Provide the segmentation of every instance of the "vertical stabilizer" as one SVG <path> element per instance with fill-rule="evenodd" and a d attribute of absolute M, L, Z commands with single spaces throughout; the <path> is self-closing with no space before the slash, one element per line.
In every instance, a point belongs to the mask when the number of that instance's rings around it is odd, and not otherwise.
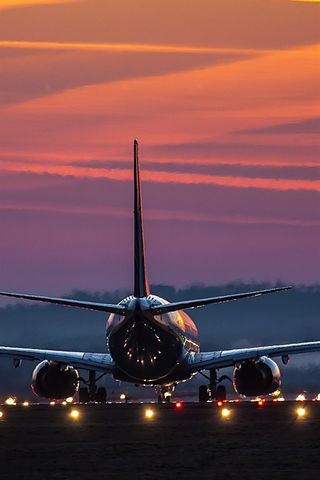
<path fill-rule="evenodd" d="M 145 262 L 144 240 L 143 225 L 143 217 L 142 210 L 141 193 L 140 176 L 138 152 L 138 142 L 136 138 L 134 141 L 134 296 L 139 298 L 147 296 L 149 293 L 149 287 L 146 275 Z"/>

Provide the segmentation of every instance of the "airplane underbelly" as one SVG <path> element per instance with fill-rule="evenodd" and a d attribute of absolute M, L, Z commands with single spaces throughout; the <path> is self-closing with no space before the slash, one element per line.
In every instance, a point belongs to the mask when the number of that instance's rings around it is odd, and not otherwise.
<path fill-rule="evenodd" d="M 147 384 L 156 382 L 162 378 L 168 376 L 172 371 L 183 359 L 184 351 L 182 342 L 179 336 L 171 329 L 151 319 L 147 319 L 143 316 L 136 316 L 125 320 L 110 332 L 108 343 L 109 350 L 117 366 L 116 378 L 124 380 Z"/>

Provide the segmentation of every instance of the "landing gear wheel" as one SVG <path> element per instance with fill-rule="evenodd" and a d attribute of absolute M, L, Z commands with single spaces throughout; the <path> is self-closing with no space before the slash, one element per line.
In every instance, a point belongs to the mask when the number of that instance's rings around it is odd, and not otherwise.
<path fill-rule="evenodd" d="M 207 402 L 209 399 L 209 393 L 207 385 L 201 385 L 199 388 L 199 402 Z"/>
<path fill-rule="evenodd" d="M 83 387 L 79 389 L 79 403 L 88 403 L 90 401 L 90 397 L 88 388 L 87 387 Z"/>
<path fill-rule="evenodd" d="M 99 387 L 95 395 L 95 401 L 101 403 L 106 403 L 107 395 L 106 388 L 104 387 Z"/>
<path fill-rule="evenodd" d="M 217 401 L 225 401 L 226 399 L 226 387 L 223 385 L 218 385 L 216 389 L 215 397 Z"/>
<path fill-rule="evenodd" d="M 166 385 L 158 386 L 157 385 L 156 390 L 158 401 L 158 403 L 170 403 L 171 401 L 172 394 L 174 391 L 176 384 L 172 384 L 170 385 Z"/>

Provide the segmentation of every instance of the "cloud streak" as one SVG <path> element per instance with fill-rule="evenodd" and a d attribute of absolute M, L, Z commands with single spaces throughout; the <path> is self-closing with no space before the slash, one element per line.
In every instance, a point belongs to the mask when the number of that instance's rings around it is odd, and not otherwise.
<path fill-rule="evenodd" d="M 301 134 L 301 135 L 306 134 L 315 134 L 320 135 L 320 117 L 314 117 L 295 122 L 281 123 L 281 124 L 266 126 L 266 127 L 241 130 L 237 133 L 248 134 L 274 134 L 278 135 Z"/>
<path fill-rule="evenodd" d="M 106 43 L 62 42 L 36 41 L 24 41 L 0 40 L 0 48 L 5 48 L 43 50 L 53 50 L 57 51 L 61 50 L 76 51 L 114 52 L 127 52 L 158 53 L 171 53 L 194 54 L 208 54 L 208 55 L 220 53 L 237 54 L 243 54 L 247 53 L 248 55 L 257 54 L 257 50 L 248 48 L 199 47 L 171 45 L 151 44 L 125 43 Z M 270 49 L 268 50 L 259 50 L 259 54 L 264 53 L 270 53 L 274 51 Z"/>
<path fill-rule="evenodd" d="M 1 0 L 0 10 L 10 9 L 20 7 L 33 7 L 41 5 L 59 4 L 70 3 L 74 3 L 78 1 L 79 0 Z"/>
<path fill-rule="evenodd" d="M 209 175 L 190 173 L 182 173 L 162 171 L 155 172 L 145 169 L 142 173 L 143 180 L 148 182 L 155 183 L 193 185 L 215 185 L 233 188 L 245 188 L 282 191 L 307 191 L 320 192 L 320 180 L 281 179 L 273 178 L 253 178 L 245 177 Z M 61 165 L 57 166 L 53 165 L 49 165 L 2 162 L 0 169 L 4 171 L 43 174 L 47 174 L 80 178 L 105 179 L 124 182 L 132 182 L 132 173 L 131 169 L 107 169 L 67 166 Z"/>
<path fill-rule="evenodd" d="M 151 154 L 143 160 L 145 165 L 192 165 L 212 167 L 217 166 L 221 166 L 258 167 L 262 168 L 266 167 L 279 168 L 312 168 L 320 167 L 320 160 L 308 161 L 300 158 L 288 160 L 261 158 L 257 160 L 253 158 L 198 158 L 195 160 L 194 158 L 171 157 L 170 158 L 154 156 L 152 144 L 148 148 L 147 144 L 144 148 Z M 0 161 L 13 159 L 19 163 L 23 160 L 31 161 L 32 164 L 36 163 L 51 162 L 65 165 L 94 167 L 101 168 L 109 168 L 116 160 L 108 160 L 104 151 L 100 153 L 95 152 L 73 151 L 59 151 L 51 152 L 49 151 L 7 150 L 2 149 L 0 152 Z M 122 164 L 130 162 L 127 158 L 117 157 L 116 161 L 121 168 Z"/>
<path fill-rule="evenodd" d="M 239 225 L 266 225 L 311 228 L 320 228 L 320 220 L 314 219 L 298 219 L 248 216 L 232 215 L 219 215 L 191 212 L 169 210 L 153 209 L 148 208 L 145 212 L 145 221 L 175 221 L 203 223 L 219 223 Z M 29 211 L 78 215 L 112 216 L 117 218 L 132 218 L 132 212 L 128 209 L 113 207 L 102 207 L 94 206 L 90 207 L 80 206 L 71 206 L 63 205 L 57 206 L 40 204 L 31 202 L 13 203 L 2 201 L 0 206 L 0 210 L 25 211 Z"/>

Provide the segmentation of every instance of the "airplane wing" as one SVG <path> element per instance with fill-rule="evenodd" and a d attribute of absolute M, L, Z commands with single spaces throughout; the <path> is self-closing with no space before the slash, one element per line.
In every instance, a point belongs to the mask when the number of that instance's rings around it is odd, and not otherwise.
<path fill-rule="evenodd" d="M 159 315 L 174 311 L 202 307 L 206 305 L 227 302 L 250 297 L 254 297 L 276 292 L 284 291 L 288 290 L 292 288 L 290 285 L 286 287 L 279 287 L 270 289 L 247 292 L 240 293 L 229 295 L 199 299 L 190 300 L 182 301 L 160 305 L 151 306 L 150 311 L 155 315 Z"/>
<path fill-rule="evenodd" d="M 309 342 L 280 345 L 247 348 L 230 350 L 198 353 L 191 353 L 189 357 L 189 364 L 190 364 L 192 373 L 194 373 L 206 369 L 218 369 L 233 366 L 242 361 L 258 359 L 263 356 L 274 357 L 286 357 L 290 355 L 320 351 L 320 341 L 316 341 L 314 342 Z"/>
<path fill-rule="evenodd" d="M 102 372 L 113 373 L 114 363 L 110 354 L 77 352 L 61 351 L 36 349 L 24 348 L 8 347 L 0 346 L 0 358 L 11 358 L 15 360 L 40 361 L 47 360 L 71 365 L 76 368 L 89 370 L 93 369 Z"/>

